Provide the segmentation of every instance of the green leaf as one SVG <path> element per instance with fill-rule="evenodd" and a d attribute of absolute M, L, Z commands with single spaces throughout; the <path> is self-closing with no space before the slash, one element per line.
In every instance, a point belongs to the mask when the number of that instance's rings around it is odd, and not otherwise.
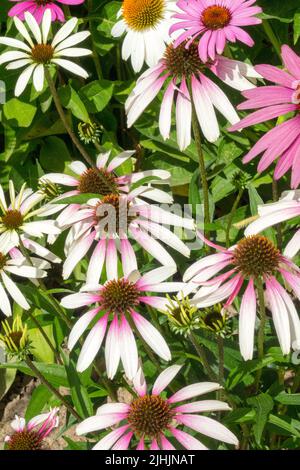
<path fill-rule="evenodd" d="M 289 394 L 284 392 L 282 392 L 275 397 L 275 400 L 282 404 L 286 405 L 299 406 L 300 406 L 300 393 L 293 394 Z"/>
<path fill-rule="evenodd" d="M 251 397 L 246 401 L 255 408 L 256 414 L 255 424 L 253 426 L 253 430 L 256 442 L 260 445 L 262 435 L 266 424 L 267 423 L 269 414 L 273 408 L 274 404 L 273 400 L 269 395 L 265 393 L 261 393 L 261 394 L 255 397 Z"/>
<path fill-rule="evenodd" d="M 294 16 L 294 26 L 293 24 L 294 30 L 294 44 L 296 44 L 300 36 L 300 12 L 296 12 Z"/>
<path fill-rule="evenodd" d="M 59 89 L 59 95 L 63 106 L 71 111 L 74 116 L 78 119 L 84 122 L 89 122 L 89 115 L 83 102 L 76 91 L 69 85 L 66 86 Z"/>
<path fill-rule="evenodd" d="M 50 171 L 61 172 L 65 172 L 66 164 L 71 161 L 71 157 L 67 147 L 63 140 L 55 136 L 50 136 L 52 137 L 47 137 L 42 145 L 40 153 L 40 162 L 44 170 Z"/>
<path fill-rule="evenodd" d="M 89 193 L 83 193 L 85 194 L 80 194 L 73 196 L 67 197 L 56 201 L 56 204 L 82 204 L 86 203 L 91 199 L 102 199 L 103 196 L 99 194 Z"/>
<path fill-rule="evenodd" d="M 7 120 L 11 121 L 10 124 L 14 127 L 24 127 L 26 128 L 30 126 L 33 120 L 37 110 L 37 108 L 31 104 L 25 103 L 16 98 L 12 98 L 5 103 L 3 107 L 4 116 Z"/>
<path fill-rule="evenodd" d="M 98 80 L 92 82 L 85 86 L 80 90 L 81 95 L 82 95 L 95 106 L 96 111 L 100 112 L 105 108 L 111 99 L 113 94 L 114 86 L 113 82 L 106 80 Z"/>
<path fill-rule="evenodd" d="M 49 400 L 52 395 L 52 394 L 49 390 L 45 385 L 41 384 L 34 390 L 31 396 L 31 398 L 27 407 L 25 417 L 26 421 L 28 421 L 37 415 L 40 414 L 46 404 Z"/>
<path fill-rule="evenodd" d="M 55 386 L 61 386 L 68 387 L 68 382 L 66 372 L 64 367 L 60 365 L 56 364 L 46 364 L 38 362 L 34 362 L 34 364 L 37 368 L 41 374 L 43 374 L 48 381 Z M 0 364 L 0 369 L 16 369 L 30 376 L 35 376 L 35 375 L 25 362 L 21 361 L 20 363 L 10 363 Z"/>
<path fill-rule="evenodd" d="M 295 428 L 289 421 L 289 418 L 282 419 L 275 415 L 271 414 L 268 421 L 270 424 L 274 425 L 280 429 L 299 438 L 300 434 Z"/>
<path fill-rule="evenodd" d="M 61 352 L 65 365 L 71 393 L 72 400 L 76 410 L 82 418 L 86 418 L 93 415 L 93 407 L 92 403 L 88 394 L 87 387 L 83 386 L 80 380 L 78 372 L 76 370 L 75 364 L 73 360 L 65 354 Z"/>

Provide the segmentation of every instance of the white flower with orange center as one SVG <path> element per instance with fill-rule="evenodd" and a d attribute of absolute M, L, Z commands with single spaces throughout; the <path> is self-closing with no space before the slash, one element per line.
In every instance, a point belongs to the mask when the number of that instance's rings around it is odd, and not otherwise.
<path fill-rule="evenodd" d="M 235 435 L 226 427 L 218 421 L 204 415 L 202 413 L 231 410 L 227 403 L 212 399 L 182 403 L 181 402 L 222 389 L 218 383 L 206 382 L 194 383 L 182 388 L 167 398 L 165 390 L 181 369 L 180 365 L 174 365 L 164 370 L 157 378 L 151 391 L 147 392 L 147 385 L 140 369 L 134 379 L 134 389 L 135 396 L 129 404 L 120 402 L 102 405 L 97 411 L 96 415 L 88 418 L 77 426 L 76 431 L 78 435 L 85 434 L 114 426 L 115 428 L 104 437 L 94 446 L 93 450 L 125 450 L 129 448 L 139 450 L 174 450 L 182 446 L 189 450 L 207 450 L 206 446 L 189 432 L 193 431 L 214 439 L 237 446 L 238 441 Z M 188 431 L 180 429 L 183 425 Z"/>
<path fill-rule="evenodd" d="M 174 22 L 171 18 L 173 14 L 177 11 L 176 2 L 172 0 L 124 0 L 122 8 L 118 15 L 123 18 L 116 23 L 112 30 L 112 36 L 118 37 L 126 33 L 122 48 L 122 58 L 127 61 L 131 56 L 131 62 L 135 72 L 140 72 L 144 62 L 149 66 L 154 66 L 163 55 L 166 45 L 170 40 L 168 31 L 170 27 Z"/>
<path fill-rule="evenodd" d="M 0 56 L 0 64 L 8 64 L 5 69 L 10 70 L 25 68 L 18 78 L 15 88 L 15 95 L 20 97 L 32 76 L 34 88 L 40 93 L 44 86 L 45 68 L 51 65 L 59 66 L 80 77 L 87 78 L 89 74 L 80 66 L 67 58 L 72 57 L 77 57 L 89 55 L 93 52 L 88 49 L 75 47 L 74 46 L 83 41 L 90 35 L 90 31 L 84 31 L 73 34 L 71 34 L 78 22 L 78 18 L 72 18 L 61 27 L 49 43 L 49 37 L 51 26 L 51 9 L 45 11 L 40 27 L 32 14 L 25 11 L 25 25 L 16 15 L 13 20 L 18 31 L 25 41 L 13 38 L 5 37 L 0 37 L 0 44 L 14 48 L 16 50 L 4 52 Z"/>
<path fill-rule="evenodd" d="M 16 194 L 13 182 L 9 180 L 9 193 L 10 201 L 8 204 L 1 184 L 0 187 L 0 251 L 9 250 L 23 244 L 27 249 L 40 257 L 52 262 L 60 262 L 60 259 L 47 249 L 31 239 L 31 237 L 41 238 L 44 234 L 49 235 L 57 235 L 61 232 L 53 220 L 31 220 L 37 216 L 41 217 L 46 214 L 46 210 L 51 212 L 51 207 L 35 207 L 44 199 L 44 195 L 29 188 L 26 188 L 26 183 L 22 186 L 20 192 Z"/>

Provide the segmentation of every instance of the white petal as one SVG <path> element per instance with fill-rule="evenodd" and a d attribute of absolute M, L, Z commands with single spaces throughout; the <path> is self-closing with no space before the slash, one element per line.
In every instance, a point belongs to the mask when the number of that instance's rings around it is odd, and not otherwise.
<path fill-rule="evenodd" d="M 83 78 L 88 78 L 89 74 L 81 67 L 73 62 L 70 61 L 65 59 L 59 59 L 55 58 L 57 59 L 52 59 L 52 62 L 77 75 Z"/>
<path fill-rule="evenodd" d="M 99 312 L 99 308 L 97 306 L 97 308 L 90 311 L 86 313 L 80 318 L 78 319 L 72 328 L 68 339 L 68 349 L 71 351 L 79 339 L 87 328 L 95 316 Z"/>
<path fill-rule="evenodd" d="M 33 75 L 33 83 L 35 88 L 37 92 L 41 92 L 43 90 L 44 82 L 44 66 L 43 64 L 39 64 L 35 69 Z"/>
<path fill-rule="evenodd" d="M 80 372 L 82 372 L 88 368 L 94 359 L 98 352 L 100 348 L 104 338 L 106 330 L 107 324 L 108 316 L 107 314 L 99 320 L 97 322 L 88 335 L 84 343 L 79 356 L 76 369 Z"/>
<path fill-rule="evenodd" d="M 23 71 L 19 77 L 16 83 L 15 90 L 15 96 L 19 97 L 23 92 L 25 89 L 27 85 L 36 66 L 36 64 L 32 64 Z"/>
<path fill-rule="evenodd" d="M 222 388 L 220 384 L 211 382 L 203 382 L 201 383 L 197 383 L 184 387 L 169 398 L 169 403 L 174 403 L 185 400 L 221 389 Z"/>
<path fill-rule="evenodd" d="M 53 48 L 62 41 L 70 35 L 70 34 L 74 29 L 78 22 L 78 18 L 74 17 L 73 17 L 64 24 L 58 31 L 54 37 L 51 45 L 52 45 Z"/>
<path fill-rule="evenodd" d="M 163 391 L 164 391 L 181 369 L 183 367 L 179 365 L 173 365 L 164 370 L 162 373 L 160 373 L 155 382 L 153 386 L 152 393 L 154 395 L 158 395 Z"/>
<path fill-rule="evenodd" d="M 42 36 L 40 28 L 37 22 L 32 14 L 28 11 L 26 11 L 24 15 L 26 23 L 33 34 L 38 44 L 41 44 L 42 42 Z"/>
<path fill-rule="evenodd" d="M 2 271 L 1 274 L 2 279 L 5 286 L 5 287 L 12 297 L 16 303 L 26 310 L 27 310 L 31 307 L 30 306 L 22 293 L 13 281 L 6 275 L 4 271 Z"/>
<path fill-rule="evenodd" d="M 121 319 L 121 323 L 119 331 L 120 345 L 121 360 L 125 371 L 125 373 L 129 380 L 132 380 L 136 374 L 138 369 L 138 353 L 136 343 L 131 329 L 124 315 L 123 315 Z"/>

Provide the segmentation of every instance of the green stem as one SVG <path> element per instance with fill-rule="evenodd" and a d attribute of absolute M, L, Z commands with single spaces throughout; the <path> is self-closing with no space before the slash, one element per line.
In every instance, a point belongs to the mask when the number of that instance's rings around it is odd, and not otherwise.
<path fill-rule="evenodd" d="M 29 317 L 38 329 L 40 332 L 42 336 L 52 351 L 55 357 L 56 361 L 60 364 L 62 364 L 62 362 L 60 357 L 54 346 L 50 340 L 46 333 L 38 321 L 30 311 L 27 312 Z"/>
<path fill-rule="evenodd" d="M 262 19 L 262 25 L 266 34 L 266 35 L 273 46 L 276 52 L 280 59 L 281 61 L 281 45 L 279 41 L 274 33 L 272 28 L 268 20 L 264 19 L 263 21 Z"/>
<path fill-rule="evenodd" d="M 260 313 L 260 322 L 258 334 L 258 345 L 257 343 L 258 351 L 258 360 L 262 360 L 264 356 L 264 333 L 266 321 L 266 310 L 265 306 L 264 293 L 263 284 L 261 279 L 257 279 L 256 284 L 257 288 L 259 305 Z M 256 374 L 255 387 L 258 392 L 260 379 L 262 374 L 262 369 L 259 369 Z"/>
<path fill-rule="evenodd" d="M 191 100 L 192 110 L 192 125 L 193 133 L 197 151 L 199 164 L 199 169 L 203 194 L 204 214 L 204 221 L 205 227 L 210 224 L 209 196 L 209 191 L 208 187 L 204 156 L 202 148 L 200 130 L 193 98 L 191 85 L 189 82 L 189 91 Z M 204 235 L 207 236 L 207 232 L 204 228 Z"/>
<path fill-rule="evenodd" d="M 46 295 L 49 302 L 57 313 L 67 325 L 70 328 L 72 328 L 72 323 L 69 319 L 65 314 L 65 313 L 58 302 L 52 295 L 47 292 L 47 289 L 45 285 L 41 279 L 36 279 L 37 283 L 38 281 L 39 286 L 44 293 Z M 31 260 L 27 250 L 23 243 L 23 242 L 20 236 L 19 239 L 19 247 L 21 252 L 31 266 L 33 266 L 33 264 Z"/>
<path fill-rule="evenodd" d="M 226 229 L 226 247 L 228 248 L 230 245 L 230 231 L 235 213 L 238 207 L 243 194 L 244 190 L 243 188 L 240 188 L 237 196 L 234 203 L 231 211 L 228 218 L 228 221 Z"/>
<path fill-rule="evenodd" d="M 58 398 L 67 409 L 76 419 L 80 421 L 81 419 L 80 415 L 75 411 L 73 407 L 69 404 L 56 388 L 43 376 L 28 356 L 25 359 L 25 361 L 28 366 L 39 380 L 44 385 Z"/>
<path fill-rule="evenodd" d="M 201 361 L 205 371 L 210 379 L 212 380 L 216 380 L 216 375 L 213 371 L 208 361 L 206 354 L 206 352 L 203 346 L 199 344 L 193 332 L 190 332 L 188 336 L 188 337 L 190 341 L 197 353 Z"/>
<path fill-rule="evenodd" d="M 97 51 L 95 45 L 93 38 L 95 34 L 91 34 L 92 47 L 93 55 L 93 59 L 98 78 L 100 81 L 103 77 L 102 69 L 101 65 Z M 88 8 L 89 14 L 93 9 L 93 0 L 88 0 Z M 93 21 L 89 19 L 89 30 L 93 33 L 94 29 Z"/>
<path fill-rule="evenodd" d="M 224 342 L 222 337 L 218 335 L 217 340 L 218 347 L 219 361 L 219 376 L 218 374 L 219 379 L 219 383 L 222 385 L 224 382 Z"/>
<path fill-rule="evenodd" d="M 113 402 L 117 402 L 118 401 L 117 396 L 117 394 L 113 387 L 111 380 L 107 379 L 104 377 L 103 376 L 103 372 L 101 371 L 99 366 L 94 362 L 93 366 L 99 378 L 99 381 L 103 387 L 107 389 L 110 398 Z"/>
<path fill-rule="evenodd" d="M 292 393 L 296 393 L 298 390 L 300 386 L 300 366 L 299 366 L 296 371 L 294 378 L 294 380 L 293 384 L 292 389 L 291 388 Z"/>
<path fill-rule="evenodd" d="M 281 252 L 282 250 L 282 223 L 281 225 L 280 223 L 275 225 L 276 230 L 277 234 L 277 242 L 278 248 Z M 278 190 L 278 186 L 277 182 L 273 176 L 272 187 L 272 189 L 273 201 L 276 202 L 279 200 Z"/>

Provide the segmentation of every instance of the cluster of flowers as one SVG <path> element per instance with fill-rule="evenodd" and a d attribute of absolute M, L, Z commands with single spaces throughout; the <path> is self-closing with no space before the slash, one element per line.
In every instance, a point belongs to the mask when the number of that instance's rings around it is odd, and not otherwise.
<path fill-rule="evenodd" d="M 95 449 L 127 449 L 134 438 L 138 449 L 174 449 L 165 434 L 172 436 L 186 449 L 206 449 L 200 441 L 178 428 L 181 424 L 200 433 L 233 445 L 239 445 L 236 438 L 223 424 L 196 413 L 229 409 L 228 404 L 215 400 L 199 401 L 178 405 L 182 401 L 220 389 L 219 383 L 190 384 L 166 399 L 163 392 L 181 368 L 176 365 L 166 368 L 159 376 L 149 393 L 141 368 L 134 332 L 164 361 L 171 361 L 171 352 L 162 334 L 139 311 L 146 306 L 173 314 L 169 297 L 156 295 L 174 292 L 179 300 L 191 295 L 191 303 L 199 309 L 221 303 L 227 309 L 244 289 L 239 310 L 239 345 L 244 360 L 253 358 L 257 303 L 257 296 L 264 292 L 283 354 L 288 354 L 294 341 L 300 342 L 300 321 L 290 292 L 300 299 L 300 270 L 291 260 L 300 248 L 300 230 L 295 234 L 282 254 L 269 239 L 259 233 L 267 227 L 300 215 L 300 196 L 296 189 L 300 183 L 299 148 L 300 58 L 287 46 L 282 47 L 284 70 L 268 65 L 253 66 L 222 56 L 227 43 L 239 41 L 251 47 L 254 41 L 242 27 L 262 22 L 257 16 L 261 11 L 252 0 L 125 0 L 111 35 L 116 37 L 126 34 L 122 50 L 124 60 L 131 58 L 133 69 L 138 73 L 145 61 L 150 68 L 140 76 L 126 103 L 128 126 L 133 125 L 161 89 L 165 89 L 159 117 L 159 129 L 164 140 L 169 138 L 173 101 L 176 108 L 176 129 L 179 148 L 184 150 L 191 142 L 192 113 L 194 109 L 205 139 L 214 143 L 220 134 L 215 108 L 231 123 L 233 131 L 293 112 L 295 116 L 266 133 L 243 159 L 245 163 L 263 152 L 258 170 L 262 171 L 278 158 L 275 173 L 275 179 L 292 170 L 291 189 L 278 203 L 259 207 L 259 218 L 247 227 L 244 238 L 228 250 L 197 234 L 204 243 L 218 251 L 198 260 L 187 269 L 181 282 L 165 282 L 177 272 L 176 264 L 165 245 L 188 257 L 191 252 L 183 241 L 164 225 L 195 231 L 193 220 L 169 212 L 152 203 L 172 204 L 172 197 L 157 186 L 168 183 L 169 173 L 159 169 L 120 175 L 117 169 L 135 153 L 127 150 L 112 158 L 109 153 L 99 155 L 95 166 L 89 167 L 77 160 L 69 165 L 74 176 L 56 173 L 45 174 L 40 181 L 40 189 L 35 192 L 25 186 L 16 195 L 13 183 L 9 184 L 9 203 L 0 185 L 0 279 L 1 309 L 8 317 L 12 312 L 9 295 L 24 309 L 31 307 L 11 275 L 23 276 L 33 280 L 45 277 L 51 264 L 62 261 L 35 239 L 46 235 L 52 244 L 62 231 L 68 230 L 62 276 L 67 280 L 79 262 L 89 254 L 86 281 L 80 291 L 64 297 L 60 304 L 67 309 L 87 307 L 88 311 L 81 316 L 70 332 L 68 346 L 70 351 L 89 328 L 78 359 L 77 369 L 80 373 L 88 368 L 105 342 L 105 359 L 108 378 L 113 379 L 121 363 L 127 378 L 134 383 L 135 397 L 131 403 L 112 403 L 101 406 L 96 415 L 79 424 L 76 432 L 83 434 L 121 424 L 99 441 Z M 70 18 L 52 37 L 51 21 L 64 21 L 64 14 L 55 1 L 14 1 L 18 2 L 9 12 L 22 39 L 0 37 L 0 43 L 10 48 L 0 55 L 0 63 L 11 69 L 25 68 L 16 83 L 15 96 L 22 94 L 31 78 L 36 91 L 41 92 L 52 67 L 60 67 L 86 79 L 89 73 L 69 58 L 89 55 L 92 51 L 76 46 L 90 36 L 88 31 L 72 32 L 78 25 L 78 18 Z M 41 441 L 57 424 L 56 409 L 27 423 L 17 417 L 13 424 L 15 432 L 7 441 L 9 448 L 28 448 L 28 441 L 38 449 Z M 213 81 L 215 76 L 228 86 L 241 91 L 247 100 L 238 109 L 260 109 L 242 120 L 221 88 Z M 138 245 L 162 266 L 140 275 L 135 252 Z M 89 193 L 96 196 L 83 203 L 66 203 L 66 198 Z M 277 85 L 256 88 L 255 81 L 263 78 Z M 49 200 L 47 190 L 52 184 L 61 193 Z M 57 0 L 64 5 L 80 5 L 84 0 Z M 55 221 L 49 217 L 59 213 Z"/>

